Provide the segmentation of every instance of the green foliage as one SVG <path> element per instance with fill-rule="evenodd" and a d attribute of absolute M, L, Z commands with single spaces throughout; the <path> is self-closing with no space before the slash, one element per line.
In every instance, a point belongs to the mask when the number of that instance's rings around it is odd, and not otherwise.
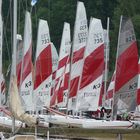
<path fill-rule="evenodd" d="M 134 24 L 136 35 L 138 42 L 139 45 L 140 43 L 140 7 L 139 9 L 140 1 L 138 0 L 104 0 L 80 0 L 84 2 L 86 8 L 88 20 L 89 22 L 90 16 L 94 17 L 99 18 L 102 20 L 103 26 L 105 29 L 107 24 L 106 23 L 107 17 L 110 17 L 110 61 L 110 70 L 112 74 L 114 67 L 116 55 L 116 51 L 118 36 L 119 25 L 120 15 L 128 16 L 131 17 Z M 76 13 L 76 9 L 77 1 L 75 0 L 39 0 L 37 4 L 32 8 L 32 17 L 33 39 L 33 51 L 35 54 L 35 50 L 37 34 L 38 23 L 39 19 L 46 19 L 48 22 L 50 30 L 51 40 L 57 47 L 58 52 L 59 50 L 60 44 L 63 26 L 64 22 L 69 22 L 71 26 L 71 34 L 73 37 L 73 30 L 75 17 Z M 6 40 L 4 37 L 3 58 L 4 69 L 5 73 L 11 58 L 11 51 L 12 53 L 11 44 L 12 37 L 11 30 L 12 9 L 8 9 L 10 8 L 9 0 L 4 0 L 3 3 L 3 12 L 4 26 L 6 34 L 8 45 L 6 45 Z M 31 10 L 30 1 L 31 0 L 19 0 L 18 3 L 18 33 L 20 33 L 23 35 L 24 21 L 25 15 L 24 17 L 25 11 L 26 10 Z M 7 56 L 8 52 L 9 52 L 10 56 Z"/>

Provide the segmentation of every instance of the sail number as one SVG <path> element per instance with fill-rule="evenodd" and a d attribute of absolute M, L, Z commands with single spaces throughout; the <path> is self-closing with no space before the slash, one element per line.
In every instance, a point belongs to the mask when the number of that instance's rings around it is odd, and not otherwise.
<path fill-rule="evenodd" d="M 21 96 L 23 96 L 30 95 L 30 91 L 29 90 L 27 91 L 21 91 Z"/>
<path fill-rule="evenodd" d="M 32 85 L 32 81 L 28 81 L 30 82 L 25 83 L 25 88 L 27 88 L 31 86 Z"/>
<path fill-rule="evenodd" d="M 79 43 L 81 43 L 86 42 L 87 36 L 87 32 L 80 32 L 82 33 L 78 33 L 78 37 Z"/>
<path fill-rule="evenodd" d="M 135 40 L 135 36 L 133 34 L 132 36 L 128 36 L 126 39 L 126 43 L 130 42 Z"/>
<path fill-rule="evenodd" d="M 134 84 L 129 85 L 129 90 L 132 90 L 137 88 L 137 83 L 132 83 Z"/>
<path fill-rule="evenodd" d="M 82 98 L 89 97 L 96 97 L 97 95 L 97 93 L 95 92 L 84 92 L 84 94 Z"/>
<path fill-rule="evenodd" d="M 101 87 L 101 84 L 99 83 L 95 85 L 93 85 L 93 89 L 97 89 Z"/>
<path fill-rule="evenodd" d="M 39 91 L 38 94 L 40 96 L 49 96 L 49 92 L 47 91 Z"/>
<path fill-rule="evenodd" d="M 51 87 L 51 82 L 50 82 L 44 86 L 46 87 L 44 88 L 48 88 Z"/>
<path fill-rule="evenodd" d="M 93 38 L 94 36 L 94 44 L 102 43 L 103 41 L 102 33 L 96 33 L 98 34 L 94 34 Z"/>
<path fill-rule="evenodd" d="M 82 25 L 81 27 L 80 25 L 80 30 L 84 30 L 88 27 L 86 25 Z"/>
<path fill-rule="evenodd" d="M 42 45 L 50 42 L 49 37 L 49 35 L 47 34 L 43 34 L 42 33 L 41 38 Z"/>

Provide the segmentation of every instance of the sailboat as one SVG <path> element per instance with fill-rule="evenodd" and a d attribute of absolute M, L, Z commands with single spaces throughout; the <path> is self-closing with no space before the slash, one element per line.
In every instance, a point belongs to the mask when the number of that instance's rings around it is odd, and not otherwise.
<path fill-rule="evenodd" d="M 43 94 L 42 93 L 41 90 L 45 90 L 40 88 L 39 89 L 39 95 L 36 95 L 35 92 L 33 94 L 33 84 L 36 84 L 35 85 L 34 87 L 38 84 L 39 80 L 43 80 L 41 79 L 37 79 L 38 81 L 36 81 L 36 77 L 35 76 L 35 83 L 34 83 L 33 78 L 34 74 L 33 72 L 32 55 L 32 35 L 31 24 L 31 20 L 30 13 L 28 12 L 26 12 L 25 21 L 24 35 L 23 52 L 23 57 L 21 65 L 21 75 L 20 82 L 21 80 L 20 89 L 20 93 L 23 103 L 22 101 L 22 106 L 24 106 L 25 111 L 31 114 L 33 114 L 35 111 L 37 115 L 39 109 L 37 108 L 38 106 L 36 105 L 37 101 L 37 98 L 33 98 Z M 46 43 L 46 40 L 43 40 L 44 42 L 41 42 L 43 38 L 44 36 L 41 34 L 40 33 L 40 31 L 39 31 L 38 40 L 38 44 L 40 45 L 39 43 L 44 43 L 42 44 L 43 46 L 45 42 Z M 40 64 L 41 64 L 41 61 L 37 61 L 38 63 L 36 63 L 36 67 L 38 71 L 35 70 L 35 72 L 36 74 L 40 74 L 39 68 L 38 65 L 42 68 L 41 70 L 43 70 L 43 68 Z M 39 126 L 48 127 L 48 123 L 46 122 L 40 121 Z M 39 25 L 39 29 L 40 30 L 40 25 L 42 30 L 42 25 L 46 24 L 46 22 L 42 20 L 41 19 Z M 45 55 L 44 56 L 44 51 L 41 56 L 40 54 L 39 60 L 43 60 Z M 42 50 L 37 48 L 37 55 L 39 54 L 38 50 Z M 40 37 L 42 37 L 40 41 L 39 39 L 40 35 L 41 35 L 43 36 Z M 43 104 L 40 104 L 41 108 L 40 107 L 40 111 L 43 107 L 41 105 Z M 43 73 L 45 71 L 41 71 L 41 74 Z M 47 98 L 44 99 L 44 103 L 46 99 Z M 48 36 L 45 33 L 46 37 Z M 43 95 L 43 96 L 44 97 L 46 95 Z M 38 76 L 40 76 L 40 75 L 36 75 Z M 41 78 L 39 77 L 37 77 L 37 78 Z M 32 100 L 36 99 L 35 100 L 35 101 Z M 40 96 L 39 99 L 41 98 Z M 44 91 L 42 92 L 44 93 Z M 37 90 L 36 91 L 37 93 Z"/>
<path fill-rule="evenodd" d="M 86 12 L 85 7 L 83 2 L 79 2 L 78 0 L 77 5 L 77 7 L 75 23 L 74 28 L 74 34 L 72 46 L 72 52 L 70 66 L 71 64 L 70 73 L 70 82 L 69 87 L 68 104 L 68 110 L 75 110 L 76 108 L 76 97 L 80 84 L 79 82 L 82 71 L 83 65 L 83 61 L 84 53 L 86 45 L 88 31 L 87 22 Z"/>
<path fill-rule="evenodd" d="M 47 21 L 43 20 L 40 20 L 39 23 L 38 33 L 37 46 L 36 54 L 35 67 L 35 72 L 34 89 L 34 95 L 36 110 L 43 110 L 43 106 L 50 106 L 51 89 L 52 87 L 52 54 L 50 38 L 48 25 Z"/>
<path fill-rule="evenodd" d="M 21 72 L 20 85 L 20 90 L 19 88 L 21 99 L 22 99 L 22 103 L 24 107 L 25 110 L 29 112 L 33 111 L 33 101 L 32 96 L 33 86 L 32 67 L 33 69 L 32 58 L 32 35 L 31 24 L 31 20 L 30 13 L 28 12 L 26 12 L 25 19 L 24 36 L 23 48 L 23 52 L 21 68 Z"/>
<path fill-rule="evenodd" d="M 2 73 L 1 78 L 1 101 L 0 99 L 1 103 L 1 108 L 0 106 L 2 114 L 1 115 L 3 116 L 0 116 L 0 124 L 1 124 L 5 127 L 12 128 L 12 127 L 13 123 L 12 125 L 11 113 L 8 109 L 7 111 L 7 106 L 4 105 L 6 101 L 5 92 L 5 85 L 6 87 L 5 82 L 3 75 Z M 21 35 L 17 35 L 17 52 L 18 52 L 17 56 L 17 60 L 19 60 L 20 60 L 19 55 L 21 58 L 21 53 L 20 51 L 22 50 L 20 50 L 22 46 L 21 43 L 21 39 L 22 41 Z M 16 120 L 15 121 L 15 127 L 25 127 L 25 124 L 20 121 Z M 21 72 L 20 71 L 21 67 L 20 68 L 21 64 L 20 66 L 21 63 L 17 64 L 17 72 Z M 1 45 L 0 45 L 2 48 L 2 38 L 0 39 L 1 41 Z M 2 56 L 2 49 L 1 50 L 1 54 L 0 56 Z M 1 26 L 1 30 L 2 28 L 2 24 L 0 24 Z M 1 65 L 2 63 L 2 59 L 0 59 L 1 61 Z M 1 37 L 2 37 L 2 33 L 1 32 Z M 19 75 L 18 73 L 16 74 Z M 18 62 L 20 61 L 16 61 Z M 18 84 L 19 86 L 19 83 Z"/>
<path fill-rule="evenodd" d="M 16 68 L 16 37 L 17 33 L 16 27 L 17 23 L 16 21 L 17 17 L 17 13 L 16 9 L 17 5 L 17 1 L 15 0 L 14 1 L 14 21 L 13 25 L 14 30 L 13 35 L 13 48 L 12 61 L 12 65 L 10 81 L 9 90 L 9 106 L 13 117 L 21 121 L 26 123 L 26 124 L 31 126 L 35 126 L 37 125 L 39 121 L 38 121 L 36 116 L 26 113 L 26 112 L 28 109 L 28 108 L 23 107 L 23 103 L 22 105 L 21 100 L 19 92 L 17 85 Z M 26 66 L 30 66 L 28 67 L 31 68 L 31 60 L 30 55 L 31 51 L 30 47 L 31 43 L 31 27 L 30 29 L 31 22 L 30 17 L 30 13 L 26 12 L 26 16 L 25 33 L 26 34 L 24 38 L 24 45 L 26 45 L 28 46 L 25 46 L 24 51 L 22 63 L 22 68 L 24 63 L 25 65 L 25 60 L 29 62 Z M 22 74 L 25 72 L 26 75 L 22 75 L 22 80 L 27 78 L 31 76 L 30 71 L 31 70 L 26 71 L 26 69 L 22 69 L 23 73 Z M 20 139 L 24 139 L 29 137 L 29 135 L 25 135 L 27 136 L 15 136 L 11 138 L 9 138 L 9 140 Z M 23 87 L 25 87 L 26 89 L 26 83 L 24 81 L 21 83 Z M 37 139 L 36 137 L 32 135 L 31 138 L 33 139 Z M 13 125 L 13 129 L 12 130 L 14 135 L 14 124 Z M 28 89 L 28 86 L 31 86 L 31 84 L 27 86 Z M 29 108 L 29 111 L 30 111 L 31 108 Z M 25 58 L 29 58 L 29 60 L 27 59 Z M 24 83 L 25 85 L 25 86 L 23 86 Z M 29 95 L 28 93 L 27 97 Z M 27 28 L 29 27 L 29 29 Z M 24 90 L 26 91 L 28 90 Z M 30 105 L 29 107 L 31 107 Z M 13 120 L 14 123 L 14 119 Z M 28 29 L 28 32 L 27 30 Z"/>
<path fill-rule="evenodd" d="M 99 105 L 99 101 L 101 88 L 104 68 L 104 48 L 103 29 L 101 24 L 101 20 L 95 18 L 91 18 L 89 30 L 89 32 L 87 44 L 85 49 L 84 62 L 83 69 L 80 86 L 77 96 L 77 110 L 86 111 L 95 111 L 98 109 Z"/>
<path fill-rule="evenodd" d="M 62 107 L 66 107 L 67 100 L 64 101 L 64 97 L 66 100 L 68 92 L 67 94 L 65 91 L 68 90 L 68 83 L 67 85 L 69 78 L 68 80 L 69 74 L 69 67 L 70 51 L 71 46 L 70 35 L 70 27 L 69 23 L 64 23 L 64 25 L 62 37 L 61 41 L 59 57 L 58 68 L 56 72 L 55 85 L 54 89 L 54 93 L 51 99 L 51 106 L 58 105 L 56 106 Z M 67 81 L 66 79 L 67 76 Z"/>
<path fill-rule="evenodd" d="M 5 83 L 4 76 L 2 73 L 2 54 L 3 38 L 3 22 L 1 12 L 2 0 L 0 2 L 0 111 L 1 109 L 0 118 L 0 125 L 4 126 L 5 127 L 11 128 L 12 126 L 12 121 L 9 111 L 8 112 L 5 105 L 6 101 L 6 98 L 5 87 L 6 89 L 5 85 L 6 87 Z M 15 121 L 15 125 L 16 129 L 18 127 L 22 127 L 23 125 L 24 124 L 20 121 L 15 120 L 17 121 Z"/>
<path fill-rule="evenodd" d="M 121 16 L 120 25 L 119 35 L 118 40 L 118 46 L 117 51 L 116 66 L 115 70 L 116 72 L 115 77 L 115 81 L 113 97 L 113 115 L 114 117 L 118 114 L 135 110 L 136 104 L 137 82 L 138 84 L 138 52 L 137 47 L 135 34 L 133 25 L 131 19 L 123 16 Z M 130 64 L 131 62 L 131 66 Z"/>
<path fill-rule="evenodd" d="M 118 129 L 116 128 L 121 129 L 132 128 L 132 126 L 133 126 L 131 122 L 127 121 L 119 121 L 115 120 L 111 121 L 113 120 L 108 121 L 104 120 L 90 120 L 92 119 L 83 121 L 83 128 L 90 128 L 95 129 L 93 128 L 106 129 L 110 128 L 113 129 Z M 124 21 L 122 25 L 125 27 L 121 27 L 123 36 L 128 35 L 130 35 L 132 38 L 131 33 L 134 33 L 133 30 L 130 29 L 133 29 L 129 27 L 132 27 L 131 24 L 130 20 L 127 21 L 127 19 L 125 23 Z M 134 66 L 132 66 L 132 68 L 134 68 L 134 75 L 136 76 L 137 69 L 135 69 L 136 68 L 137 68 L 136 64 L 137 60 L 137 50 L 135 44 L 135 43 L 131 46 L 130 47 L 134 47 L 133 50 L 134 48 L 132 55 L 133 55 L 136 55 L 132 57 L 135 59 L 132 59 L 134 62 Z M 125 40 L 121 35 L 121 43 L 124 44 L 123 40 L 124 41 L 127 41 L 127 37 Z M 122 49 L 118 52 L 120 53 L 120 52 L 125 50 L 121 47 L 123 47 L 123 44 L 119 49 L 121 48 Z M 115 76 L 117 77 L 117 73 L 118 72 L 116 68 L 116 72 Z M 127 47 L 127 46 L 128 44 L 128 46 L 129 48 L 129 43 L 124 46 Z M 125 59 L 125 58 L 121 59 L 119 60 L 122 61 Z M 124 34 L 123 31 L 124 31 L 127 30 Z M 126 61 L 130 60 L 132 58 L 130 57 L 131 58 Z M 114 98 L 115 104 L 116 102 Z M 123 66 L 119 69 L 120 70 Z M 121 72 L 118 73 L 119 75 Z M 126 42 L 128 43 L 130 41 Z M 130 32 L 128 31 L 131 30 Z M 127 56 L 126 54 L 125 57 Z M 131 55 L 128 55 L 130 56 L 131 56 Z M 130 68 L 131 69 L 131 66 Z"/>

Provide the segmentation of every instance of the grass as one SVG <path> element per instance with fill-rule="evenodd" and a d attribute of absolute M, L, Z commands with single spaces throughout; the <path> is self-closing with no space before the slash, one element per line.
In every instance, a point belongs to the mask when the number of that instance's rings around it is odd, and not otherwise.
<path fill-rule="evenodd" d="M 117 134 L 121 133 L 123 138 L 123 140 L 140 140 L 140 130 L 116 130 L 110 129 L 106 130 L 100 129 L 89 129 L 73 128 L 61 127 L 57 127 L 55 128 L 49 128 L 50 134 L 50 135 L 54 136 L 61 136 L 69 138 L 78 138 L 79 140 L 82 139 L 86 139 L 88 138 L 94 140 L 117 140 Z M 27 128 L 25 129 L 20 129 L 19 133 L 21 134 L 28 133 L 34 133 L 35 131 L 35 129 L 33 128 Z M 44 136 L 46 137 L 48 129 L 39 127 L 38 129 L 38 133 L 40 136 Z M 11 131 L 11 130 L 6 128 L 0 127 L 0 131 L 10 133 Z"/>

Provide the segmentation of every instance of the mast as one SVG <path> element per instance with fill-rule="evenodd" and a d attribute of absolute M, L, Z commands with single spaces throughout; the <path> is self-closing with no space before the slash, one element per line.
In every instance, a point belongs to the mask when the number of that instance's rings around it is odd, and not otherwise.
<path fill-rule="evenodd" d="M 17 0 L 14 0 L 14 9 L 13 13 L 14 11 L 13 16 L 14 14 L 13 21 L 13 52 L 12 57 L 13 61 L 12 66 L 12 73 L 11 71 L 12 75 L 16 76 L 16 51 L 17 37 L 16 39 L 17 31 Z"/>
<path fill-rule="evenodd" d="M 103 102 L 103 106 L 105 106 L 105 98 L 107 94 L 106 91 L 107 93 L 107 87 L 108 73 L 108 64 L 109 58 L 108 60 L 109 56 L 109 29 L 110 19 L 108 16 L 107 21 L 107 39 L 105 47 L 105 69 L 104 73 L 105 73 L 104 85 L 104 89 Z"/>
<path fill-rule="evenodd" d="M 12 1 L 14 2 L 13 5 L 14 5 L 13 8 L 14 6 L 13 11 L 13 48 L 12 61 L 13 59 L 12 63 L 11 76 L 16 76 L 16 47 L 17 41 L 16 37 L 17 33 L 17 0 Z M 12 132 L 14 135 L 15 129 L 15 119 L 13 116 L 12 121 L 13 125 L 12 126 Z"/>
<path fill-rule="evenodd" d="M 115 67 L 115 71 L 117 67 L 117 63 L 118 53 L 118 48 L 120 40 L 119 41 L 120 37 L 120 33 L 122 20 L 122 14 L 120 18 L 119 32 L 118 38 L 117 51 L 116 58 Z M 114 110 L 113 105 L 114 105 L 114 101 L 115 87 L 115 82 L 114 84 L 113 95 L 112 108 L 112 112 L 111 116 L 112 114 L 111 119 L 113 120 L 114 119 L 114 115 L 113 114 Z M 114 80 L 116 83 L 116 73 L 114 76 Z"/>

